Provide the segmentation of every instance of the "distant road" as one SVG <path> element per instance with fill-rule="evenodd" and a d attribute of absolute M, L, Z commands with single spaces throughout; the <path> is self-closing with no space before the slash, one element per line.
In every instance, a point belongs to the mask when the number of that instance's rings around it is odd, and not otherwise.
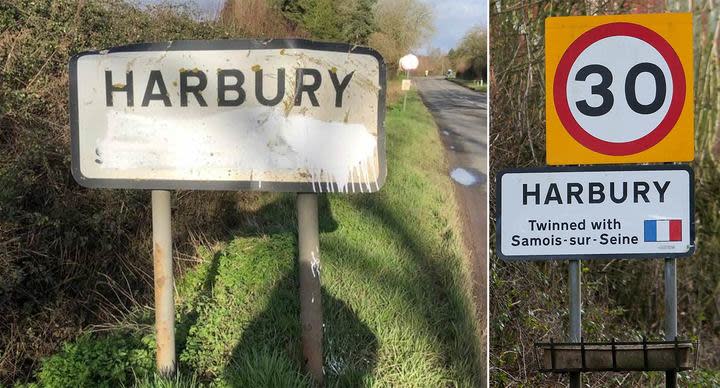
<path fill-rule="evenodd" d="M 486 124 L 487 110 L 487 94 L 474 91 L 441 78 L 419 78 L 415 78 L 416 84 L 425 104 L 431 111 L 437 123 L 446 148 L 448 152 L 458 158 L 457 167 L 471 168 L 479 171 L 483 176 L 479 179 L 486 180 L 487 148 L 487 128 Z"/>
<path fill-rule="evenodd" d="M 487 94 L 474 91 L 441 78 L 429 78 L 417 77 L 414 81 L 422 99 L 433 115 L 439 129 L 441 138 L 447 153 L 449 168 L 448 174 L 452 177 L 455 184 L 455 190 L 464 228 L 464 242 L 470 254 L 469 260 L 474 282 L 473 289 L 478 315 L 484 334 L 487 316 L 485 318 L 487 295 L 487 193 L 486 185 L 487 179 Z"/>

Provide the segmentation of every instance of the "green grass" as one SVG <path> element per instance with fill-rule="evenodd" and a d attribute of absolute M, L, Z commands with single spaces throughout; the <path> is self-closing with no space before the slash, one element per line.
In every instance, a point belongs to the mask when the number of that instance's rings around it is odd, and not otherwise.
<path fill-rule="evenodd" d="M 469 80 L 457 78 L 450 78 L 449 80 L 455 83 L 473 90 L 483 92 L 487 92 L 487 85 L 485 82 L 481 85 L 479 80 Z"/>
<path fill-rule="evenodd" d="M 410 92 L 405 113 L 396 106 L 389 107 L 386 122 L 388 161 L 388 181 L 378 194 L 330 195 L 320 196 L 320 216 L 324 323 L 324 363 L 328 386 L 478 386 L 480 373 L 478 327 L 473 316 L 456 223 L 457 212 L 440 142 L 431 117 L 414 92 Z M 177 282 L 177 344 L 181 378 L 167 382 L 153 376 L 153 348 L 152 312 L 140 309 L 132 319 L 140 329 L 119 329 L 108 334 L 90 334 L 44 362 L 38 376 L 40 385 L 98 386 L 102 385 L 185 386 L 210 384 L 221 386 L 311 386 L 310 380 L 301 370 L 299 307 L 297 291 L 295 198 L 293 194 L 265 194 L 258 197 L 251 230 L 238 230 L 223 246 L 202 249 L 203 263 L 185 273 Z M 119 365 L 88 362 L 95 358 L 105 360 L 118 355 Z"/>

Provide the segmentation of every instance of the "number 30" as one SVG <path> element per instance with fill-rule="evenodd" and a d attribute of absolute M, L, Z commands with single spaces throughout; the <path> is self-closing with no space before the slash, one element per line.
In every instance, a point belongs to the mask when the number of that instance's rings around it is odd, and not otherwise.
<path fill-rule="evenodd" d="M 630 108 L 637 113 L 642 114 L 650 114 L 654 113 L 660 109 L 665 101 L 666 93 L 666 86 L 664 74 L 660 68 L 656 65 L 651 63 L 644 62 L 636 65 L 631 68 L 628 73 L 625 82 L 625 91 L 626 99 Z M 575 76 L 575 80 L 580 81 L 585 81 L 590 74 L 599 74 L 601 77 L 601 83 L 591 86 L 591 94 L 602 96 L 602 104 L 595 107 L 589 105 L 585 100 L 577 101 L 576 106 L 583 115 L 595 117 L 604 115 L 612 109 L 614 102 L 614 97 L 609 88 L 613 81 L 613 77 L 611 72 L 607 67 L 597 64 L 592 64 L 581 68 Z M 653 76 L 656 86 L 656 93 L 653 101 L 646 105 L 639 102 L 636 95 L 636 83 L 638 76 L 643 73 L 648 73 Z"/>

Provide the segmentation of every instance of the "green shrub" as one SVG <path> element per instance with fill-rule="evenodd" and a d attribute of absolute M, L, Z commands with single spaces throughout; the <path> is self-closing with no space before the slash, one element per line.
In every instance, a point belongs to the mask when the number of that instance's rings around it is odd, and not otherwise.
<path fill-rule="evenodd" d="M 46 360 L 42 368 L 37 375 L 39 385 L 46 387 L 113 387 L 130 383 L 134 381 L 134 376 L 146 376 L 154 370 L 154 348 L 151 340 L 147 338 L 140 340 L 134 337 L 115 334 L 107 337 L 95 338 L 90 335 L 85 335 L 76 341 L 65 344 L 62 351 Z"/>

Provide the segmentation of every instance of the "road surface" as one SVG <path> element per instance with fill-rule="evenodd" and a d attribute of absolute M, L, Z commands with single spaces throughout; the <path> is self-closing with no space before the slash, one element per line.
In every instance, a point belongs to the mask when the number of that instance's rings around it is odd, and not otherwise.
<path fill-rule="evenodd" d="M 485 334 L 486 321 L 487 281 L 487 122 L 487 94 L 474 91 L 441 78 L 425 78 L 419 77 L 414 80 L 423 101 L 431 112 L 437 124 L 447 155 L 449 166 L 448 174 L 453 178 L 457 200 L 463 225 L 463 239 L 469 255 L 469 263 L 473 279 L 473 291 L 482 334 Z"/>

